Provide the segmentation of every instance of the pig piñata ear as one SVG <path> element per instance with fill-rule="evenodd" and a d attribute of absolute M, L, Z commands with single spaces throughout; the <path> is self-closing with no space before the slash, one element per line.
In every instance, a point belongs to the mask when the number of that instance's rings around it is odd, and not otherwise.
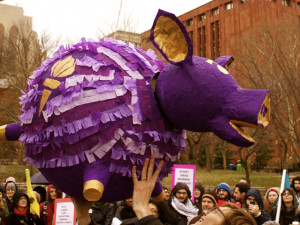
<path fill-rule="evenodd" d="M 229 66 L 234 60 L 235 59 L 231 56 L 222 56 L 218 58 L 214 61 L 217 63 L 222 66 L 223 66 L 227 71 Z"/>
<path fill-rule="evenodd" d="M 150 39 L 153 44 L 170 63 L 177 65 L 181 64 L 185 62 L 192 62 L 193 46 L 191 39 L 189 37 L 185 27 L 181 22 L 175 15 L 165 11 L 159 10 L 154 21 L 151 31 Z"/>

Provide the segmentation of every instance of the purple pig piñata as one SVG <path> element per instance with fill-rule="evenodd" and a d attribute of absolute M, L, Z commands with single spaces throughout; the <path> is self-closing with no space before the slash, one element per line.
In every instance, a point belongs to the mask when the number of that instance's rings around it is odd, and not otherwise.
<path fill-rule="evenodd" d="M 47 180 L 59 189 L 76 198 L 91 201 L 112 202 L 131 197 L 133 189 L 131 171 L 133 164 L 137 166 L 138 176 L 146 158 L 154 154 L 157 166 L 160 160 L 165 161 L 160 175 L 153 192 L 153 197 L 160 201 L 164 196 L 160 181 L 169 174 L 176 159 L 180 157 L 180 151 L 184 151 L 186 130 L 197 132 L 212 132 L 224 140 L 239 146 L 251 146 L 255 141 L 240 128 L 244 126 L 255 128 L 268 128 L 270 113 L 270 96 L 268 90 L 247 90 L 240 88 L 226 68 L 234 59 L 230 56 L 224 56 L 213 61 L 202 57 L 192 56 L 193 46 L 185 28 L 175 15 L 159 10 L 152 27 L 150 39 L 154 45 L 170 63 L 165 67 L 163 60 L 157 60 L 154 51 L 150 49 L 146 52 L 132 45 L 109 38 L 99 41 L 81 39 L 81 43 L 69 47 L 60 47 L 52 58 L 48 58 L 33 74 L 29 81 L 27 90 L 21 98 L 22 109 L 23 113 L 20 117 L 21 122 L 2 126 L 0 130 L 0 137 L 10 140 L 20 140 L 26 147 L 26 160 L 38 167 Z"/>

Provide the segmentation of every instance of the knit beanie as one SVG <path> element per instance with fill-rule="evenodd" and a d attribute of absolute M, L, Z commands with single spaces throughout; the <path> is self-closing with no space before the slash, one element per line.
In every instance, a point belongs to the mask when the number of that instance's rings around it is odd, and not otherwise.
<path fill-rule="evenodd" d="M 202 197 L 202 201 L 204 198 L 209 198 L 216 206 L 218 203 L 218 198 L 217 194 L 213 191 L 208 191 L 207 193 L 206 191 Z"/>
<path fill-rule="evenodd" d="M 231 192 L 229 185 L 226 183 L 221 183 L 217 188 L 217 194 L 219 191 L 219 189 L 223 189 L 227 191 L 229 194 L 230 196 Z"/>

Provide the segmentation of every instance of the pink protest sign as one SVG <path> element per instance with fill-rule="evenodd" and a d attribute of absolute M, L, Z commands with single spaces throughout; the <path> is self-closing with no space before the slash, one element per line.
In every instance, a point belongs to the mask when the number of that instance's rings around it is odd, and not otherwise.
<path fill-rule="evenodd" d="M 172 173 L 171 188 L 171 189 L 179 182 L 186 183 L 189 188 L 191 192 L 192 198 L 193 203 L 194 201 L 195 181 L 196 166 L 194 165 L 188 165 L 178 164 L 174 164 Z"/>

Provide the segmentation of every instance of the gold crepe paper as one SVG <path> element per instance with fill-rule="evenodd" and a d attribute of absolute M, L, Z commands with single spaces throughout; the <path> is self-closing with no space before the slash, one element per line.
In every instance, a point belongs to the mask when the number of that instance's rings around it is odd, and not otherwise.
<path fill-rule="evenodd" d="M 44 82 L 43 85 L 52 89 L 56 89 L 60 84 L 60 83 L 59 81 L 47 78 Z"/>
<path fill-rule="evenodd" d="M 232 127 L 242 136 L 246 139 L 251 142 L 254 142 L 253 138 L 247 134 L 243 132 L 243 130 L 241 128 L 230 122 L 229 122 Z"/>
<path fill-rule="evenodd" d="M 6 129 L 5 129 L 7 125 L 2 125 L 4 126 L 0 126 L 0 141 L 6 141 L 7 140 L 5 134 Z"/>
<path fill-rule="evenodd" d="M 225 74 L 229 74 L 227 70 L 223 67 L 219 65 L 217 65 L 217 67 L 219 70 L 220 71 Z"/>
<path fill-rule="evenodd" d="M 230 121 L 230 122 L 240 127 L 246 127 L 258 129 L 263 129 L 265 128 L 261 125 L 256 125 L 241 121 L 231 120 Z"/>
<path fill-rule="evenodd" d="M 41 99 L 39 111 L 39 117 L 41 113 L 41 112 L 49 97 L 52 92 L 46 89 L 44 89 L 43 92 Z"/>
<path fill-rule="evenodd" d="M 229 58 L 231 59 L 225 64 L 224 68 L 227 70 L 228 70 L 229 65 L 232 63 L 234 59 L 233 58 Z"/>
<path fill-rule="evenodd" d="M 186 58 L 188 51 L 188 44 L 180 28 L 175 21 L 168 17 L 162 16 L 160 16 L 157 21 L 156 24 L 154 31 L 154 39 L 155 41 L 166 55 L 168 59 L 174 62 L 178 62 L 182 61 Z"/>
<path fill-rule="evenodd" d="M 74 58 L 71 57 L 73 56 L 70 56 L 64 59 L 65 60 L 60 60 L 53 65 L 52 68 L 51 72 L 51 76 L 56 77 L 63 77 L 71 75 L 74 72 L 75 68 L 75 62 Z"/>
<path fill-rule="evenodd" d="M 269 125 L 270 117 L 270 94 L 269 92 L 266 96 L 264 101 L 261 107 L 261 110 L 259 112 L 257 122 L 258 124 L 262 124 L 265 128 L 266 127 Z M 264 105 L 267 109 L 267 111 L 265 115 L 264 117 L 263 114 L 264 113 L 260 113 L 265 110 L 262 110 L 262 109 Z"/>
<path fill-rule="evenodd" d="M 86 200 L 91 201 L 97 201 L 101 198 L 104 191 L 104 185 L 100 182 L 97 180 L 90 180 L 86 182 L 85 182 L 83 191 L 83 195 Z"/>

